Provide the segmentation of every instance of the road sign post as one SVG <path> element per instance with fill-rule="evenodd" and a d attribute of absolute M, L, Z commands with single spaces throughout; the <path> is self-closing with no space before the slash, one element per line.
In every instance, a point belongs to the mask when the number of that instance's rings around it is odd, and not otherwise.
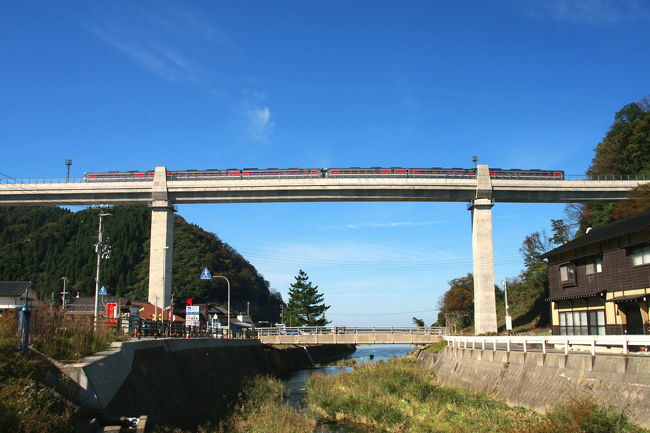
<path fill-rule="evenodd" d="M 227 331 L 227 336 L 229 337 L 231 336 L 230 317 L 230 284 L 228 279 L 224 276 L 215 275 L 214 278 L 221 278 L 227 281 L 227 309 L 228 313 L 227 324 L 228 322 Z M 210 280 L 213 278 L 206 266 L 201 274 L 200 278 L 203 280 Z"/>
<path fill-rule="evenodd" d="M 186 308 L 186 325 L 189 326 L 196 326 L 196 327 L 200 326 L 200 315 L 199 310 L 200 306 L 196 305 L 197 306 L 189 305 Z"/>

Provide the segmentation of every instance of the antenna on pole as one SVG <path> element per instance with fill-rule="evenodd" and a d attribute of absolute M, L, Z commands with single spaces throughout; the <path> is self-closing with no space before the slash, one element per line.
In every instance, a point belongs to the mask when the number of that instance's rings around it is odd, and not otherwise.
<path fill-rule="evenodd" d="M 62 298 L 62 309 L 65 309 L 66 303 L 66 296 L 70 293 L 66 291 L 66 283 L 68 282 L 68 278 L 64 276 L 61 278 L 63 281 L 63 291 L 61 292 Z"/>
<path fill-rule="evenodd" d="M 67 167 L 66 178 L 66 183 L 69 182 L 70 174 L 70 167 L 71 169 L 72 160 L 71 159 L 67 159 L 66 158 L 65 163 Z"/>
<path fill-rule="evenodd" d="M 475 154 L 474 156 L 473 154 L 472 159 L 474 167 L 475 170 L 477 166 L 478 157 Z"/>

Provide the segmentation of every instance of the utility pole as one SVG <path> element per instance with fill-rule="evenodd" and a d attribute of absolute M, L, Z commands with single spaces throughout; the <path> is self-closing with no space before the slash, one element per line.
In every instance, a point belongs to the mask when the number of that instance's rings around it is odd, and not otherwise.
<path fill-rule="evenodd" d="M 72 160 L 70 159 L 66 159 L 65 163 L 67 167 L 66 182 L 66 183 L 69 182 L 70 174 L 70 170 L 72 162 Z"/>
<path fill-rule="evenodd" d="M 66 295 L 70 293 L 66 291 L 66 284 L 68 281 L 67 277 L 63 276 L 61 279 L 63 280 L 63 291 L 61 292 L 62 298 L 62 309 L 66 308 L 65 307 L 66 297 Z"/>
<path fill-rule="evenodd" d="M 508 298 L 507 293 L 507 281 L 504 277 L 503 284 L 504 291 L 505 297 L 505 324 L 507 333 L 509 336 L 512 329 L 512 320 L 509 314 Z"/>
<path fill-rule="evenodd" d="M 111 249 L 109 245 L 103 243 L 103 217 L 112 215 L 108 213 L 105 213 L 104 209 L 100 206 L 98 235 L 98 241 L 95 247 L 97 258 L 96 280 L 94 314 L 94 329 L 97 330 L 98 320 L 98 293 L 100 288 L 101 268 L 101 263 L 102 259 L 108 259 L 110 255 Z"/>

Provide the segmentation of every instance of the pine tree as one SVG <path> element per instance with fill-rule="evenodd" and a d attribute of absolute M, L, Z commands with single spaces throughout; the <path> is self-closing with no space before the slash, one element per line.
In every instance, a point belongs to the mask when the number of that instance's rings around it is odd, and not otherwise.
<path fill-rule="evenodd" d="M 323 295 L 317 291 L 318 286 L 313 286 L 305 272 L 301 268 L 295 282 L 289 290 L 289 301 L 285 313 L 286 321 L 289 326 L 324 326 L 330 323 L 325 317 L 325 311 L 331 307 L 325 305 L 323 301 Z"/>

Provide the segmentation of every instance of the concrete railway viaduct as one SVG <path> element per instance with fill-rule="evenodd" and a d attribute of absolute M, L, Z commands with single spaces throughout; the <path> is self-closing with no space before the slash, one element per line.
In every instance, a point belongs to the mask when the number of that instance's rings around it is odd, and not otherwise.
<path fill-rule="evenodd" d="M 156 167 L 153 181 L 138 180 L 115 182 L 72 182 L 0 183 L 0 205 L 9 206 L 131 204 L 148 204 L 152 210 L 149 286 L 149 302 L 158 302 L 158 307 L 166 307 L 171 301 L 173 234 L 174 204 L 209 203 L 364 201 L 468 202 L 472 217 L 473 266 L 475 286 L 475 329 L 478 334 L 497 331 L 494 285 L 492 218 L 491 209 L 495 203 L 504 202 L 538 203 L 545 202 L 611 201 L 624 199 L 629 190 L 650 181 L 646 180 L 551 180 L 491 179 L 487 165 L 478 165 L 476 178 L 372 178 L 242 179 L 188 180 L 168 180 L 166 167 Z"/>

